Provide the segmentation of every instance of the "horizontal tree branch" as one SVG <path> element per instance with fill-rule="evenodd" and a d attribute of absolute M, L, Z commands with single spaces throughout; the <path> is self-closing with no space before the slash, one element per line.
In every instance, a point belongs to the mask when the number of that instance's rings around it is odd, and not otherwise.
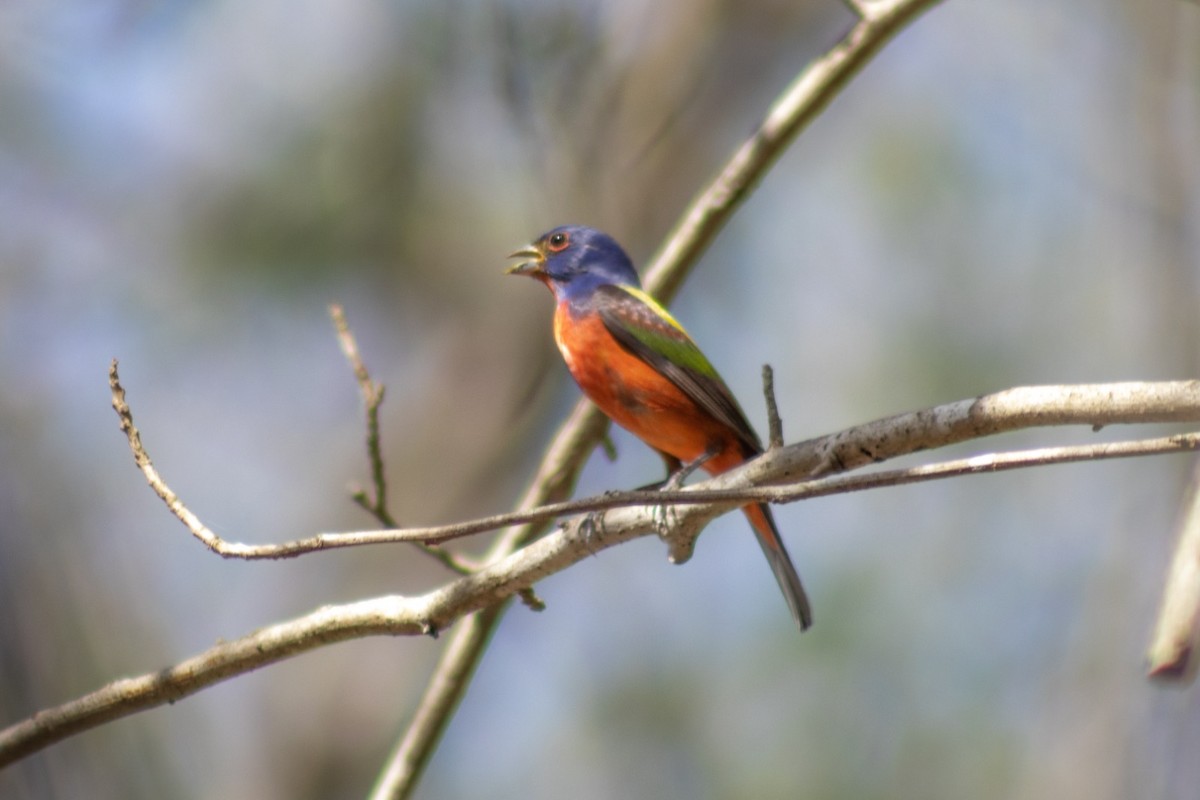
<path fill-rule="evenodd" d="M 892 417 L 773 451 L 744 467 L 670 495 L 671 503 L 685 503 L 672 511 L 671 550 L 673 560 L 685 561 L 695 536 L 712 518 L 750 498 L 775 502 L 921 480 L 1074 460 L 1200 449 L 1200 432 L 1137 442 L 1106 443 L 967 458 L 941 464 L 882 473 L 809 480 L 808 475 L 827 475 L 918 450 L 1011 430 L 1046 425 L 1200 421 L 1200 381 L 1185 382 L 1020 388 Z M 436 634 L 466 614 L 493 606 L 546 577 L 615 544 L 660 531 L 662 520 L 653 506 L 614 508 L 585 533 L 579 524 L 569 525 L 436 590 L 416 597 L 392 596 L 324 608 L 219 645 L 167 669 L 116 682 L 0 731 L 0 767 L 78 732 L 122 716 L 179 699 L 229 677 L 305 652 L 321 645 L 369 635 Z M 117 411 L 133 445 L 138 439 L 127 406 Z M 167 487 L 155 487 L 173 511 L 183 505 Z M 649 492 L 651 502 L 662 506 L 666 493 Z M 149 457 L 134 455 L 144 472 L 149 468 Z M 618 498 L 597 498 L 595 504 L 605 504 Z M 795 484 L 763 486 L 787 480 Z"/>
<path fill-rule="evenodd" d="M 796 483 L 937 447 L 1030 427 L 1085 424 L 1097 429 L 1113 424 L 1200 421 L 1200 381 L 1022 387 L 873 421 L 838 433 L 774 449 L 744 468 L 753 471 L 752 485 Z M 822 490 L 809 486 L 788 491 L 772 491 L 750 487 L 714 492 L 709 481 L 674 492 L 641 491 L 565 501 L 448 525 L 319 534 L 278 544 L 250 544 L 227 541 L 203 524 L 164 482 L 145 450 L 125 399 L 114 360 L 109 372 L 114 405 L 138 465 L 156 493 L 196 538 L 221 556 L 254 560 L 288 558 L 322 550 L 384 543 L 445 541 L 514 525 L 546 521 L 569 514 L 646 504 L 676 505 L 748 500 L 787 502 L 846 489 Z M 1106 444 L 1061 454 L 1060 461 L 1120 455 Z M 874 479 L 873 486 L 912 481 L 917 472 L 905 471 Z M 1034 465 L 1018 460 L 1017 467 Z"/>
<path fill-rule="evenodd" d="M 985 454 L 928 465 L 856 475 L 807 480 L 785 486 L 764 486 L 748 485 L 742 488 L 718 489 L 708 488 L 716 479 L 678 490 L 637 490 L 616 492 L 536 507 L 528 512 L 511 512 L 459 523 L 437 526 L 318 534 L 322 537 L 345 537 L 356 544 L 396 543 L 451 540 L 516 523 L 558 518 L 565 515 L 637 506 L 711 505 L 722 511 L 736 508 L 749 501 L 783 504 L 819 497 L 969 475 L 1084 461 L 1166 454 L 1200 449 L 1200 433 L 1185 433 L 1156 438 Z"/>

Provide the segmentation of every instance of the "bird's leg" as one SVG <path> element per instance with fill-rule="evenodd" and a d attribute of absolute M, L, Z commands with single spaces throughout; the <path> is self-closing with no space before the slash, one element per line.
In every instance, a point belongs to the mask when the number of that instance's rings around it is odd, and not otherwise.
<path fill-rule="evenodd" d="M 604 535 L 606 531 L 604 520 L 605 510 L 594 510 L 586 513 L 580 521 L 578 531 L 590 551 L 594 552 L 590 544 L 595 537 Z M 618 490 L 607 490 L 602 495 L 606 497 L 619 494 Z"/>
<path fill-rule="evenodd" d="M 685 480 L 699 468 L 717 454 L 717 450 L 710 449 L 691 461 L 684 463 L 678 459 L 670 457 L 674 465 L 674 469 L 670 470 L 667 480 L 659 487 L 663 490 L 675 490 L 681 488 Z"/>
<path fill-rule="evenodd" d="M 656 450 L 656 451 L 662 459 L 666 470 L 666 475 L 663 480 L 653 482 L 637 487 L 636 491 L 650 491 L 663 489 L 673 480 L 674 476 L 684 468 L 682 462 L 677 458 L 665 452 Z"/>
<path fill-rule="evenodd" d="M 590 511 L 583 516 L 579 523 L 578 531 L 589 551 L 594 552 L 591 545 L 594 538 L 604 533 L 604 511 Z"/>
<path fill-rule="evenodd" d="M 687 478 L 716 454 L 718 450 L 710 449 L 685 464 L 675 457 L 659 451 L 668 468 L 668 474 L 667 479 L 654 488 L 664 491 L 672 491 L 681 488 Z M 655 518 L 656 524 L 660 537 L 666 538 L 674 513 L 674 505 L 663 504 L 656 507 Z"/>

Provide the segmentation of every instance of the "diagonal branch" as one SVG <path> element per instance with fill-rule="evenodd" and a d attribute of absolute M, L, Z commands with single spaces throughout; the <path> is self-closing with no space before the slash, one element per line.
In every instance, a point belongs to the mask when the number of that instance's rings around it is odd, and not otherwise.
<path fill-rule="evenodd" d="M 1157 621 L 1147 656 L 1147 672 L 1149 677 L 1164 683 L 1189 684 L 1194 680 L 1197 670 L 1197 646 L 1200 642 L 1200 464 L 1197 464 L 1192 473 L 1181 510 L 1176 545 L 1163 592 Z"/>
<path fill-rule="evenodd" d="M 809 64 L 784 90 L 770 107 L 756 130 L 734 153 L 714 180 L 691 202 L 650 263 L 645 279 L 648 291 L 662 299 L 672 297 L 687 274 L 679 267 L 691 264 L 699 257 L 776 161 L 798 136 L 846 86 L 849 82 L 893 36 L 940 0 L 860 0 L 854 4 L 861 18 L 846 36 L 821 57 Z"/>
<path fill-rule="evenodd" d="M 465 692 L 492 633 L 509 605 L 506 600 L 477 615 L 453 631 L 406 733 L 397 744 L 370 795 L 371 800 L 409 796 Z M 517 509 L 526 510 L 568 497 L 588 456 L 606 435 L 609 420 L 590 402 L 582 401 L 576 405 L 551 442 L 527 490 L 517 504 Z M 482 559 L 487 563 L 509 557 L 549 528 L 548 520 L 508 526 Z"/>

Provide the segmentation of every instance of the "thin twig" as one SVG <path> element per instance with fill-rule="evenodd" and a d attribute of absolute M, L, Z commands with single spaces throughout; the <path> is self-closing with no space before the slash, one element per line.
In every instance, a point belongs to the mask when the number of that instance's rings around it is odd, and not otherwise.
<path fill-rule="evenodd" d="M 341 304 L 330 304 L 329 312 L 335 327 L 338 342 L 353 371 L 363 399 L 366 417 L 368 458 L 371 470 L 374 493 L 373 499 L 365 489 L 354 493 L 355 501 L 388 528 L 399 527 L 387 507 L 387 493 L 384 462 L 382 454 L 378 412 L 384 398 L 385 387 L 372 380 L 363 360 L 355 338 L 349 327 Z"/>
<path fill-rule="evenodd" d="M 1200 462 L 1193 470 L 1179 518 L 1177 543 L 1164 589 L 1157 623 L 1148 653 L 1147 675 L 1163 682 L 1186 684 L 1194 680 L 1197 669 L 1196 649 L 1200 641 Z"/>
<path fill-rule="evenodd" d="M 361 507 L 377 519 L 385 528 L 394 529 L 399 527 L 388 506 L 384 459 L 382 453 L 379 417 L 379 409 L 385 396 L 385 387 L 372 380 L 363 360 L 355 338 L 348 324 L 341 304 L 331 304 L 329 309 L 339 344 L 353 371 L 363 399 L 367 430 L 366 443 L 372 478 L 374 497 L 365 488 L 353 491 L 351 497 Z M 443 548 L 419 541 L 414 543 L 421 551 L 439 561 L 442 565 L 459 574 L 469 574 L 474 568 Z"/>
<path fill-rule="evenodd" d="M 784 442 L 782 424 L 778 409 L 774 387 L 773 368 L 768 364 L 764 364 L 762 370 L 763 391 L 768 415 L 768 428 L 769 432 L 768 445 L 768 450 L 774 450 L 782 447 Z"/>
<path fill-rule="evenodd" d="M 222 552 L 219 548 L 226 543 L 203 524 L 183 503 L 161 478 L 142 444 L 140 433 L 134 424 L 130 410 L 125 399 L 125 392 L 119 381 L 118 362 L 115 357 L 111 362 L 108 375 L 113 407 L 118 416 L 121 430 L 126 434 L 136 465 L 141 471 L 152 489 L 163 501 L 171 512 L 185 525 L 192 534 L 216 552 L 226 556 L 234 556 L 235 553 Z"/>

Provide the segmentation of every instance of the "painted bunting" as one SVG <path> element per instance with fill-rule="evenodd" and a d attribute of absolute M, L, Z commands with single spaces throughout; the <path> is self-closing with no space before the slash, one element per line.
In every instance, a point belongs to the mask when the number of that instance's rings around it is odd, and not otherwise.
<path fill-rule="evenodd" d="M 682 326 L 657 302 L 640 288 L 639 277 L 628 256 L 612 237 L 583 226 L 564 226 L 553 229 L 510 257 L 525 259 L 507 272 L 537 278 L 551 290 L 556 302 L 553 324 L 554 338 L 569 370 L 581 389 L 606 415 L 660 453 L 671 471 L 702 458 L 703 469 L 716 476 L 764 452 L 761 443 L 728 387 Z M 791 611 L 803 631 L 812 624 L 809 601 L 766 504 L 748 504 L 743 509 L 763 549 Z"/>

